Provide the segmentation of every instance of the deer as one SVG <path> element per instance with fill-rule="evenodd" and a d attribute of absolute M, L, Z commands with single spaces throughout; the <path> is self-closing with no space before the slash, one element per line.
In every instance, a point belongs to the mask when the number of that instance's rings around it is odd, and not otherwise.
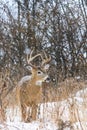
<path fill-rule="evenodd" d="M 50 81 L 49 74 L 48 76 L 47 72 L 49 68 L 49 64 L 47 63 L 49 63 L 51 59 L 50 55 L 49 58 L 46 54 L 46 52 L 44 52 L 44 58 L 42 54 L 43 53 L 40 53 L 36 55 L 33 56 L 34 51 L 33 49 L 30 53 L 30 57 L 28 54 L 27 57 L 27 62 L 29 66 L 29 71 L 30 69 L 31 74 L 30 76 L 26 76 L 21 79 L 19 83 L 20 89 L 19 93 L 20 95 L 21 113 L 22 111 L 22 120 L 25 122 L 30 122 L 32 120 L 36 120 L 37 115 L 38 103 L 40 103 L 41 98 L 42 86 L 43 82 L 48 82 Z M 32 63 L 38 56 L 41 60 L 41 64 L 39 65 L 35 65 Z"/>

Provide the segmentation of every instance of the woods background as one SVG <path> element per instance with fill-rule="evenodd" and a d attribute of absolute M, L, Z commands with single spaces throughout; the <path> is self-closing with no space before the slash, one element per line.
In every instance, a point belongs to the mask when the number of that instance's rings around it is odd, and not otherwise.
<path fill-rule="evenodd" d="M 56 85 L 58 81 L 63 80 L 66 78 L 71 77 L 80 76 L 80 78 L 85 79 L 87 78 L 87 1 L 85 0 L 65 0 L 20 0 L 13 0 L 9 2 L 0 1 L 0 68 L 1 78 L 2 76 L 4 81 L 5 80 L 9 82 L 13 86 L 15 82 L 15 79 L 17 82 L 20 78 L 29 73 L 26 67 L 27 63 L 26 60 L 26 56 L 29 52 L 29 50 L 33 48 L 35 49 L 35 53 L 45 50 L 52 58 L 50 65 L 50 72 L 49 72 L 52 80 L 55 80 Z"/>

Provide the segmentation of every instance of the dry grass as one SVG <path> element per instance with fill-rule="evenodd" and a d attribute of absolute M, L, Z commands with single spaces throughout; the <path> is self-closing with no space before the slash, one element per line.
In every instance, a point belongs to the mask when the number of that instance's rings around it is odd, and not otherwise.
<path fill-rule="evenodd" d="M 43 93 L 44 91 L 43 96 L 43 101 L 47 103 L 47 102 L 51 101 L 49 102 L 54 102 L 56 103 L 51 106 L 53 107 L 53 109 L 50 111 L 51 115 L 51 119 L 58 124 L 58 128 L 61 130 L 65 130 L 63 129 L 68 127 L 71 129 L 69 130 L 74 130 L 78 129 L 79 130 L 81 128 L 81 130 L 83 130 L 87 129 L 87 127 L 83 126 L 82 122 L 87 122 L 86 113 L 87 105 L 86 100 L 87 102 L 87 92 L 86 94 L 85 90 L 87 87 L 87 81 L 78 81 L 74 79 L 70 78 L 71 79 L 66 79 L 66 80 L 60 83 L 59 82 L 59 86 L 54 88 L 52 85 L 51 85 L 47 87 L 47 84 L 44 84 L 43 87 Z M 78 92 L 81 91 L 80 97 L 78 98 L 76 100 L 75 96 L 76 98 L 76 93 Z M 73 125 L 76 123 L 74 122 L 78 122 L 79 126 L 77 124 L 74 129 Z M 47 112 L 49 112 L 49 108 L 48 108 L 45 108 L 45 112 L 46 114 L 46 109 L 47 109 Z M 78 100 L 80 100 L 79 98 L 81 98 L 81 102 Z M 55 109 L 53 106 L 54 105 L 55 105 Z M 66 115 L 68 116 L 65 116 Z M 80 125 L 80 128 L 79 127 Z"/>
<path fill-rule="evenodd" d="M 67 80 L 60 82 L 58 86 L 56 87 L 54 87 L 51 83 L 50 85 L 45 83 L 43 85 L 42 90 L 44 98 L 44 99 L 46 102 L 49 101 L 59 101 L 64 100 L 75 95 L 77 91 L 78 92 L 80 90 L 82 90 L 86 88 L 87 86 L 87 81 L 78 81 L 72 78 L 68 79 L 65 79 Z"/>
<path fill-rule="evenodd" d="M 86 102 L 87 100 L 87 92 L 85 90 L 87 87 L 87 81 L 78 81 L 75 79 L 69 78 L 71 79 L 66 79 L 66 80 L 60 83 L 59 82 L 59 86 L 55 88 L 52 87 L 54 86 L 48 86 L 48 90 L 46 87 L 48 85 L 44 85 L 44 98 L 45 96 L 44 101 L 47 102 L 54 102 L 58 104 L 54 106 L 56 108 L 49 112 L 53 114 L 50 114 L 54 116 L 55 117 L 52 117 L 54 121 L 55 121 L 57 125 L 58 123 L 58 128 L 60 127 L 61 130 L 62 130 L 68 126 L 69 128 L 73 130 L 75 129 L 79 130 L 79 129 L 83 130 L 87 129 L 87 127 L 83 126 L 82 122 L 85 122 L 86 124 L 87 120 L 86 114 L 87 108 Z M 79 98 L 75 99 L 76 95 L 76 93 L 80 91 L 81 89 L 81 93 Z M 78 125 L 74 128 L 73 129 L 73 124 L 76 122 L 78 122 L 79 126 Z M 79 101 L 81 98 L 81 102 Z M 79 127 L 80 125 L 80 129 Z M 69 116 L 66 116 L 67 115 Z"/>

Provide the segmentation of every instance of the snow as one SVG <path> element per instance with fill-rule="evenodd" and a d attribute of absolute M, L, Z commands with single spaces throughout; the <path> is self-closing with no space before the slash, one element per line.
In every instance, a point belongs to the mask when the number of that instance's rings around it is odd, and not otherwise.
<path fill-rule="evenodd" d="M 50 122 L 43 123 L 39 122 L 26 123 L 20 122 L 22 123 L 17 122 L 19 123 L 8 122 L 10 123 L 5 123 L 2 125 L 0 125 L 0 130 L 58 130 L 58 129 L 57 125 L 54 124 Z M 86 130 L 87 128 L 87 122 L 85 123 L 86 122 L 79 123 L 81 122 L 77 122 L 72 125 L 74 126 L 69 128 L 68 125 L 62 130 L 72 130 L 71 128 L 73 128 L 73 130 L 82 130 Z"/>
<path fill-rule="evenodd" d="M 11 122 L 9 121 L 13 122 L 11 121 L 17 122 L 21 121 L 21 115 L 20 108 L 18 106 L 14 106 L 14 108 L 12 107 L 13 108 L 9 107 L 11 108 L 7 107 L 6 112 L 6 116 L 5 114 L 7 122 Z"/>
<path fill-rule="evenodd" d="M 11 122 L 3 124 L 5 125 L 0 125 L 0 130 L 2 129 L 3 130 L 57 130 L 57 129 L 56 125 L 53 124 L 49 122 L 43 123 L 36 121 L 37 122 L 27 123 L 22 123 L 24 122 L 19 123 L 21 122 L 15 123 Z"/>

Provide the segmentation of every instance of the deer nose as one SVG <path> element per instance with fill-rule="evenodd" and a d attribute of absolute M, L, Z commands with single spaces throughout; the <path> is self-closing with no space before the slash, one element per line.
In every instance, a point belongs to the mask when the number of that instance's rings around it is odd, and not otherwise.
<path fill-rule="evenodd" d="M 50 82 L 50 77 L 47 77 L 46 82 Z"/>

